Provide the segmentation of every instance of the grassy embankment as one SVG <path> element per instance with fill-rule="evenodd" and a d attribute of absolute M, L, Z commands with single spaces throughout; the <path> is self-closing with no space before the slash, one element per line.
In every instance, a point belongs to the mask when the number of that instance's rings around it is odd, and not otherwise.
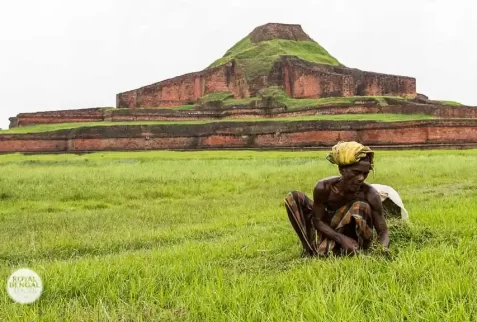
<path fill-rule="evenodd" d="M 147 125 L 170 124 L 203 124 L 221 122 L 261 122 L 265 121 L 286 122 L 306 121 L 313 120 L 346 121 L 377 121 L 386 122 L 407 121 L 433 119 L 433 117 L 428 115 L 420 114 L 409 115 L 405 114 L 339 114 L 337 115 L 322 115 L 304 116 L 285 118 L 251 118 L 214 120 L 188 121 L 151 121 L 97 122 L 83 122 L 69 123 L 47 124 L 34 125 L 9 129 L 1 130 L 0 134 L 12 134 L 35 133 L 47 132 L 65 129 L 71 129 L 83 127 L 106 126 L 133 125 Z"/>

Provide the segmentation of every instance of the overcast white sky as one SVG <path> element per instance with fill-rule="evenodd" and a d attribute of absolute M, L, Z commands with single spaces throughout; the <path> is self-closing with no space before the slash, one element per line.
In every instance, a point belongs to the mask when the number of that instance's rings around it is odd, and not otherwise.
<path fill-rule="evenodd" d="M 8 118 L 22 112 L 114 106 L 116 93 L 190 72 L 201 70 L 225 53 L 227 49 L 259 25 L 271 22 L 301 24 L 305 31 L 345 65 L 364 70 L 417 77 L 417 91 L 435 99 L 455 100 L 470 105 L 477 105 L 477 2 L 469 0 L 343 0 L 296 0 L 292 1 L 270 0 L 92 0 L 74 1 L 70 0 L 3 0 L 0 4 L 0 128 L 8 128 Z"/>

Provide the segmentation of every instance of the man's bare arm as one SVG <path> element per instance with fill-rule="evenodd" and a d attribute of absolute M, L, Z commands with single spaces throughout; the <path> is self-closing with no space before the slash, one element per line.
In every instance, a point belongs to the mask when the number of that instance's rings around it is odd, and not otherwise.
<path fill-rule="evenodd" d="M 389 244 L 389 235 L 387 225 L 384 217 L 382 211 L 382 205 L 380 197 L 376 190 L 372 190 L 374 191 L 370 191 L 368 199 L 372 210 L 373 223 L 375 228 L 378 235 L 379 242 L 388 250 Z"/>
<path fill-rule="evenodd" d="M 342 244 L 344 235 L 337 232 L 330 227 L 324 220 L 326 214 L 324 202 L 328 197 L 329 193 L 326 188 L 323 182 L 319 182 L 314 188 L 313 197 L 313 223 L 314 227 L 326 237 L 331 239 L 340 244 Z"/>

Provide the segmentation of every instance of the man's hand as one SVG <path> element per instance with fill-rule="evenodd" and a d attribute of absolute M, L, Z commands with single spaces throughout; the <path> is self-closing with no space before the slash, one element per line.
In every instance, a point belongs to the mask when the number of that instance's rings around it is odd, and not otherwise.
<path fill-rule="evenodd" d="M 341 235 L 339 239 L 339 242 L 344 250 L 349 253 L 354 253 L 358 251 L 359 246 L 357 242 L 353 239 L 344 235 Z"/>

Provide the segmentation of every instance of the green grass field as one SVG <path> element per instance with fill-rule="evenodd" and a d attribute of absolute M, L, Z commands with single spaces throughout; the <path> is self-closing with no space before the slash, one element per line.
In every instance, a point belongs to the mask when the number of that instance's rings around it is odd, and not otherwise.
<path fill-rule="evenodd" d="M 477 243 L 476 239 L 477 181 L 477 150 L 459 151 L 426 151 L 376 152 L 376 175 L 371 174 L 368 182 L 387 184 L 399 191 L 410 214 L 410 225 L 391 222 L 391 256 L 387 258 L 377 253 L 348 258 L 308 259 L 300 258 L 300 245 L 288 221 L 283 204 L 284 195 L 291 190 L 300 190 L 310 195 L 317 180 L 337 173 L 336 168 L 325 160 L 326 152 L 150 152 L 23 156 L 15 154 L 0 156 L 0 277 L 5 285 L 8 276 L 17 268 L 29 267 L 41 275 L 44 285 L 44 293 L 38 302 L 27 306 L 12 303 L 4 286 L 0 288 L 0 321 L 43 321 L 404 321 L 474 321 L 477 313 Z"/>
<path fill-rule="evenodd" d="M 44 124 L 21 127 L 3 130 L 0 130 L 0 134 L 9 134 L 38 133 L 58 130 L 84 127 L 103 126 L 128 125 L 144 125 L 167 124 L 203 124 L 221 122 L 264 122 L 262 121 L 291 122 L 313 120 L 346 121 L 376 121 L 387 122 L 408 121 L 433 119 L 434 117 L 422 114 L 386 114 L 348 114 L 326 115 L 303 116 L 284 118 L 249 118 L 231 119 L 215 120 L 193 121 L 135 121 L 131 122 L 127 121 L 121 122 L 84 122 L 70 123 Z"/>

